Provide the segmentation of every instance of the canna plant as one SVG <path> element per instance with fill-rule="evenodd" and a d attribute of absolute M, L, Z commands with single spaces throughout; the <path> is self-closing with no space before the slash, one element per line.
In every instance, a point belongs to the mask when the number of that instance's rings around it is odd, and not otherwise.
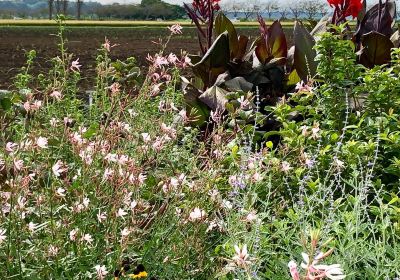
<path fill-rule="evenodd" d="M 203 124 L 211 110 L 220 112 L 235 111 L 240 105 L 237 99 L 244 98 L 250 100 L 255 97 L 250 92 L 258 91 L 261 110 L 268 105 L 275 105 L 277 101 L 293 88 L 301 80 L 306 80 L 315 74 L 316 66 L 314 60 L 316 54 L 313 48 L 315 40 L 301 22 L 297 22 L 294 29 L 295 37 L 295 45 L 289 53 L 286 37 L 280 22 L 276 21 L 269 27 L 261 17 L 257 18 L 260 25 L 260 36 L 250 44 L 248 36 L 239 35 L 231 21 L 222 13 L 218 13 L 213 23 L 214 13 L 219 10 L 218 1 L 194 1 L 191 5 L 185 4 L 186 9 L 189 16 L 197 27 L 199 37 L 200 55 L 190 55 L 194 77 L 191 81 L 185 79 L 184 88 L 188 112 L 192 114 L 192 119 L 196 119 L 196 124 Z M 245 123 L 254 123 L 255 111 L 253 105 L 250 101 L 250 106 L 245 106 L 249 111 L 242 115 L 245 119 Z"/>

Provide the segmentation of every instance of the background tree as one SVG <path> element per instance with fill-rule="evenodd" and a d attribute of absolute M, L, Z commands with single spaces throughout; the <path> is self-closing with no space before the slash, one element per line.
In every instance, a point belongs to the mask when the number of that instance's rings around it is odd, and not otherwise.
<path fill-rule="evenodd" d="M 54 0 L 48 0 L 48 5 L 49 19 L 52 20 L 53 16 L 53 10 L 54 4 Z"/>
<path fill-rule="evenodd" d="M 264 4 L 265 12 L 267 15 L 268 19 L 272 19 L 272 15 L 279 10 L 279 6 L 277 1 L 275 0 L 266 0 L 268 1 Z"/>
<path fill-rule="evenodd" d="M 280 16 L 280 20 L 284 20 L 287 19 L 287 15 L 289 10 L 287 6 L 285 5 L 281 5 L 278 11 L 278 12 Z"/>
<path fill-rule="evenodd" d="M 77 19 L 79 20 L 81 19 L 81 15 L 83 0 L 77 0 Z"/>
<path fill-rule="evenodd" d="M 62 0 L 56 0 L 55 5 L 56 3 L 56 13 L 59 14 L 61 13 Z"/>
<path fill-rule="evenodd" d="M 326 4 L 321 2 L 320 0 L 304 0 L 301 2 L 300 3 L 302 11 L 306 14 L 308 20 L 315 20 L 315 19 L 318 15 L 319 17 L 324 14 L 326 13 Z"/>
<path fill-rule="evenodd" d="M 239 5 L 236 1 L 234 2 L 233 2 L 231 6 L 230 6 L 234 17 L 237 18 L 238 16 L 239 11 L 240 13 L 240 3 Z"/>
<path fill-rule="evenodd" d="M 63 0 L 63 14 L 66 15 L 68 14 L 68 0 Z"/>
<path fill-rule="evenodd" d="M 288 7 L 295 20 L 297 20 L 301 18 L 302 10 L 302 2 L 297 0 L 296 0 L 289 2 L 289 3 Z"/>

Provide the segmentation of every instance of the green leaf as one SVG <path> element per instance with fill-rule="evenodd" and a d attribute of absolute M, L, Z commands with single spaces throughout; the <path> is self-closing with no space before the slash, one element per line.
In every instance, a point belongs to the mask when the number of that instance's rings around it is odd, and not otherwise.
<path fill-rule="evenodd" d="M 93 136 L 98 132 L 99 126 L 97 123 L 92 123 L 94 124 L 91 124 L 89 128 L 87 130 L 83 135 L 85 139 L 88 139 Z"/>
<path fill-rule="evenodd" d="M 3 98 L 1 98 L 0 101 L 1 108 L 6 111 L 10 109 L 12 107 L 12 103 L 10 99 L 5 97 Z"/>
<path fill-rule="evenodd" d="M 316 51 L 314 49 L 315 44 L 315 40 L 311 34 L 307 30 L 300 22 L 296 21 L 294 29 L 294 41 L 295 45 L 294 58 L 294 68 L 296 69 L 297 73 L 302 80 L 306 81 L 308 76 L 313 77 L 316 72 L 317 64 L 315 60 L 316 55 Z"/>
<path fill-rule="evenodd" d="M 360 58 L 360 63 L 367 67 L 371 68 L 377 65 L 382 65 L 390 62 L 391 58 L 391 50 L 394 46 L 391 40 L 386 36 L 378 32 L 372 31 L 362 37 L 362 48 Z"/>
<path fill-rule="evenodd" d="M 288 87 L 292 87 L 296 85 L 297 83 L 301 81 L 301 80 L 296 70 L 294 70 L 289 74 L 286 86 Z"/>
<path fill-rule="evenodd" d="M 205 124 L 207 120 L 209 115 L 209 111 L 206 105 L 203 104 L 199 99 L 201 92 L 190 83 L 185 77 L 181 77 L 182 81 L 182 87 L 184 94 L 184 100 L 188 114 L 188 116 L 194 126 L 201 126 Z"/>

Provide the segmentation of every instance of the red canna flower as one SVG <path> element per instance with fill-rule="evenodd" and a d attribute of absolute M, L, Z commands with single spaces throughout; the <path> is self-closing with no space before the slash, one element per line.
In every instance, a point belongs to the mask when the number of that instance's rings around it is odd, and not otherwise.
<path fill-rule="evenodd" d="M 349 16 L 352 16 L 353 18 L 357 17 L 360 11 L 362 10 L 363 6 L 363 0 L 327 0 L 330 5 L 330 6 L 335 7 L 335 14 L 338 18 L 343 19 Z"/>

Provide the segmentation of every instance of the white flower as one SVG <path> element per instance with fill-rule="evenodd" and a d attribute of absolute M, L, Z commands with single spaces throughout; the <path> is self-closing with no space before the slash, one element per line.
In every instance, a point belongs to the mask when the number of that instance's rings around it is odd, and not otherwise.
<path fill-rule="evenodd" d="M 134 201 L 131 201 L 130 206 L 131 211 L 134 211 L 135 207 L 136 209 L 137 204 L 138 204 L 136 200 L 132 200 Z"/>
<path fill-rule="evenodd" d="M 75 241 L 76 240 L 76 236 L 79 230 L 77 228 L 72 230 L 71 230 L 69 234 L 69 237 L 71 241 Z"/>
<path fill-rule="evenodd" d="M 49 148 L 48 147 L 48 142 L 47 138 L 43 137 L 38 137 L 38 139 L 36 141 L 37 146 L 43 149 Z"/>
<path fill-rule="evenodd" d="M 56 191 L 56 195 L 60 197 L 65 197 L 65 191 L 66 193 L 65 189 L 64 189 L 60 187 L 60 189 L 59 187 Z"/>
<path fill-rule="evenodd" d="M 90 201 L 90 199 L 86 197 L 83 199 L 82 205 L 83 204 L 85 208 L 88 208 Z"/>
<path fill-rule="evenodd" d="M 124 228 L 121 232 L 121 234 L 122 238 L 127 237 L 130 233 L 131 232 L 128 228 Z"/>
<path fill-rule="evenodd" d="M 117 154 L 109 153 L 103 158 L 109 162 L 117 162 L 118 160 L 118 156 Z"/>
<path fill-rule="evenodd" d="M 334 161 L 334 165 L 339 169 L 343 169 L 345 166 L 344 162 L 340 160 L 337 158 L 335 158 Z"/>
<path fill-rule="evenodd" d="M 242 248 L 238 248 L 240 247 L 236 245 L 234 247 L 236 254 L 234 255 L 232 259 L 236 265 L 240 267 L 244 267 L 250 264 L 248 251 L 247 250 L 247 246 L 245 243 Z"/>
<path fill-rule="evenodd" d="M 91 235 L 89 234 L 85 234 L 82 238 L 82 240 L 89 244 L 91 244 L 93 241 L 93 239 Z"/>
<path fill-rule="evenodd" d="M 286 161 L 285 161 L 283 162 L 282 162 L 281 166 L 281 170 L 286 173 L 287 172 L 291 170 L 293 168 L 289 165 L 291 164 Z"/>
<path fill-rule="evenodd" d="M 38 227 L 38 224 L 36 224 L 32 222 L 31 221 L 28 225 L 28 227 L 29 231 L 33 233 Z"/>
<path fill-rule="evenodd" d="M 179 24 L 175 24 L 169 27 L 168 28 L 173 35 L 182 34 L 182 29 L 183 29 L 181 25 Z"/>
<path fill-rule="evenodd" d="M 249 213 L 248 213 L 245 219 L 247 222 L 252 222 L 256 220 L 257 220 L 257 216 L 255 212 L 253 211 Z"/>
<path fill-rule="evenodd" d="M 142 133 L 141 135 L 143 139 L 144 142 L 147 143 L 151 141 L 151 138 L 149 134 L 147 133 Z"/>
<path fill-rule="evenodd" d="M 228 200 L 223 200 L 222 203 L 222 207 L 226 209 L 232 209 L 233 207 L 232 203 Z"/>
<path fill-rule="evenodd" d="M 52 169 L 53 173 L 56 177 L 60 177 L 62 173 L 66 172 L 67 170 L 67 169 L 64 164 L 61 160 L 59 160 L 53 165 Z"/>
<path fill-rule="evenodd" d="M 50 120 L 50 124 L 52 127 L 56 127 L 59 122 L 60 121 L 55 118 L 53 118 Z"/>
<path fill-rule="evenodd" d="M 101 223 L 106 220 L 107 216 L 105 212 L 100 212 L 100 209 L 97 215 L 97 218 L 100 223 Z"/>
<path fill-rule="evenodd" d="M 101 265 L 96 265 L 95 268 L 97 275 L 98 279 L 102 280 L 106 278 L 105 277 L 108 273 L 107 269 L 106 269 L 105 265 L 99 266 Z"/>
<path fill-rule="evenodd" d="M 332 280 L 338 280 L 343 279 L 347 276 L 345 275 L 344 274 L 342 268 L 341 269 L 340 264 L 324 265 L 320 264 L 322 265 L 314 265 L 314 268 L 321 272 L 324 272 L 326 275 L 326 277 Z"/>
<path fill-rule="evenodd" d="M 6 231 L 6 230 L 0 228 L 0 244 L 4 242 L 4 240 L 8 237 L 5 235 Z"/>
<path fill-rule="evenodd" d="M 205 211 L 197 207 L 190 213 L 189 218 L 190 221 L 195 221 L 203 219 L 206 215 Z"/>
<path fill-rule="evenodd" d="M 117 219 L 119 217 L 123 218 L 124 216 L 128 214 L 125 210 L 124 212 L 124 209 L 120 208 L 119 209 L 116 214 Z"/>

